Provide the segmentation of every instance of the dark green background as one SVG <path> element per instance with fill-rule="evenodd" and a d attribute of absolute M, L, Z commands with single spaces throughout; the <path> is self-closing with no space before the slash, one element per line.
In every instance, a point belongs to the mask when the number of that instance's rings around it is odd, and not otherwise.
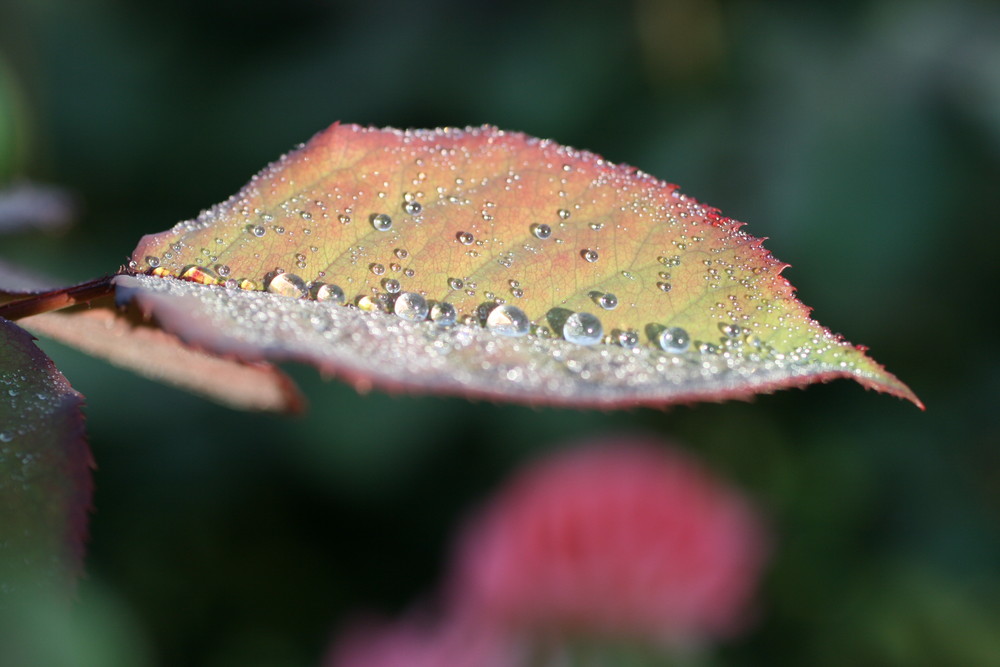
<path fill-rule="evenodd" d="M 661 2 L 610 3 L 426 0 L 422 2 L 5 0 L 0 4 L 0 178 L 28 177 L 70 188 L 82 205 L 77 227 L 61 235 L 3 238 L 0 256 L 76 282 L 117 268 L 143 233 L 164 229 L 235 192 L 257 169 L 335 120 L 406 128 L 489 123 L 588 149 L 680 184 L 684 191 L 740 220 L 791 268 L 785 273 L 821 322 L 859 343 L 922 396 L 928 412 L 844 381 L 733 403 L 611 414 L 500 406 L 433 397 L 361 396 L 304 368 L 289 369 L 307 389 L 312 411 L 300 420 L 236 413 L 130 375 L 57 345 L 43 345 L 88 403 L 88 430 L 99 467 L 88 564 L 75 613 L 68 618 L 43 609 L 25 615 L 25 637 L 42 637 L 43 664 L 124 665 L 313 665 L 341 623 L 366 610 L 395 614 L 431 591 L 446 565 L 449 538 L 459 520 L 525 460 L 576 436 L 648 430 L 673 439 L 745 489 L 769 515 L 777 542 L 752 631 L 714 654 L 718 665 L 1000 665 L 1000 375 L 996 277 L 1000 262 L 1000 10 L 989 2 Z"/>

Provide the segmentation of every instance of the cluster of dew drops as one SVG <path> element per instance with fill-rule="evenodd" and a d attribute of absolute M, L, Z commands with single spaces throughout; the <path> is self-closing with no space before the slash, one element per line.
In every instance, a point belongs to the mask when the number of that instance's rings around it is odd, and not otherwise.
<path fill-rule="evenodd" d="M 393 313 L 402 320 L 413 322 L 430 321 L 441 327 L 451 327 L 459 322 L 459 314 L 454 306 L 446 301 L 429 301 L 416 292 L 403 291 L 400 282 L 393 278 L 384 278 L 381 283 L 386 293 L 359 297 L 355 304 L 360 310 L 369 312 L 379 310 Z M 617 343 L 621 348 L 631 349 L 639 346 L 640 336 L 636 330 L 615 330 L 606 336 L 601 319 L 588 312 L 573 312 L 562 321 L 561 336 L 568 342 L 583 346 L 589 346 L 601 343 Z M 533 332 L 542 337 L 550 335 L 547 327 L 534 327 L 524 311 L 513 304 L 482 304 L 475 317 L 468 315 L 460 319 L 463 324 L 481 323 L 493 334 L 518 339 Z M 266 277 L 264 288 L 267 292 L 292 298 L 309 299 L 334 305 L 347 305 L 347 295 L 339 285 L 319 281 L 307 282 L 296 274 L 277 269 Z M 231 278 L 229 267 L 216 266 L 217 276 L 202 266 L 189 266 L 178 277 L 185 280 L 247 290 L 259 289 L 255 282 L 248 280 L 238 281 Z M 651 335 L 652 343 L 665 352 L 676 355 L 683 354 L 692 348 L 692 338 L 684 328 L 674 327 L 656 327 L 658 333 Z M 389 232 L 393 227 L 393 219 L 388 213 L 378 212 L 368 217 L 372 228 L 378 232 Z M 591 296 L 596 305 L 605 310 L 614 310 L 618 305 L 618 298 L 611 292 L 593 292 Z M 552 237 L 553 229 L 548 223 L 532 223 L 528 229 L 535 238 L 544 241 Z M 411 196 L 406 196 L 402 208 L 407 215 L 415 216 L 421 213 L 422 205 Z M 160 267 L 159 257 L 147 257 L 146 261 L 153 275 L 166 276 L 171 274 Z M 734 339 L 744 333 L 737 324 L 725 324 L 720 327 L 726 338 Z M 598 250 L 583 248 L 579 253 L 584 262 L 593 263 L 599 260 Z M 460 230 L 455 237 L 458 242 L 467 246 L 476 242 L 472 233 Z M 463 286 L 461 279 L 449 278 L 449 287 L 460 290 Z M 260 238 L 266 230 L 260 225 L 250 228 L 251 233 Z M 559 220 L 565 221 L 572 214 L 566 209 L 558 209 Z M 385 272 L 381 264 L 372 264 L 372 271 L 378 275 Z M 658 286 L 663 292 L 671 287 L 662 281 Z M 512 280 L 512 289 L 518 297 L 519 286 Z M 697 347 L 702 351 L 709 351 L 703 343 Z M 669 275 L 660 273 L 662 279 Z"/>

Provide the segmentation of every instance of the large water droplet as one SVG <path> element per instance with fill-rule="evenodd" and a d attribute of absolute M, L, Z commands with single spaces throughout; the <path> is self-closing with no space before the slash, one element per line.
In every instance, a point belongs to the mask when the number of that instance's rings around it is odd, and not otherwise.
<path fill-rule="evenodd" d="M 422 206 L 419 202 L 413 201 L 407 201 L 403 207 L 405 212 L 410 215 L 415 215 L 419 214 L 422 210 Z"/>
<path fill-rule="evenodd" d="M 430 310 L 430 318 L 439 326 L 445 327 L 455 324 L 457 317 L 457 311 L 451 303 L 445 302 L 436 302 Z"/>
<path fill-rule="evenodd" d="M 252 232 L 254 236 L 259 237 L 263 237 L 266 232 L 266 228 L 261 225 L 257 225 L 252 228 Z"/>
<path fill-rule="evenodd" d="M 422 321 L 428 316 L 428 305 L 424 297 L 419 294 L 411 292 L 403 292 L 396 298 L 393 308 L 393 312 L 402 319 L 410 321 Z"/>
<path fill-rule="evenodd" d="M 341 305 L 345 303 L 346 299 L 344 291 L 338 286 L 334 284 L 318 283 L 313 283 L 312 290 L 314 297 L 317 301 L 329 302 L 334 304 Z"/>
<path fill-rule="evenodd" d="M 285 273 L 280 273 L 271 278 L 267 285 L 266 290 L 271 293 L 283 296 L 297 298 L 305 298 L 309 293 L 304 280 L 295 274 Z"/>
<path fill-rule="evenodd" d="M 159 257 L 155 256 L 146 256 L 146 262 L 150 268 L 156 268 L 160 266 L 160 261 Z"/>
<path fill-rule="evenodd" d="M 388 231 L 392 226 L 392 219 L 388 214 L 381 213 L 371 215 L 370 220 L 373 228 L 379 231 Z"/>
<path fill-rule="evenodd" d="M 457 233 L 456 237 L 459 242 L 464 245 L 471 245 L 475 240 L 473 235 L 468 232 L 463 231 L 458 233 Z"/>
<path fill-rule="evenodd" d="M 547 239 L 551 236 L 552 230 L 549 225 L 542 223 L 538 223 L 531 225 L 531 231 L 535 237 L 542 240 Z"/>
<path fill-rule="evenodd" d="M 451 289 L 455 290 L 459 290 L 463 288 L 464 284 L 463 279 L 453 277 L 448 279 L 448 284 Z"/>
<path fill-rule="evenodd" d="M 391 278 L 387 278 L 382 281 L 382 286 L 388 293 L 393 294 L 400 292 L 401 286 L 398 280 Z"/>
<path fill-rule="evenodd" d="M 680 327 L 671 327 L 665 329 L 660 333 L 658 342 L 660 347 L 666 352 L 673 354 L 680 354 L 685 352 L 691 347 L 691 339 L 686 330 Z"/>
<path fill-rule="evenodd" d="M 508 337 L 520 337 L 526 335 L 530 329 L 530 322 L 527 316 L 520 308 L 507 304 L 503 304 L 491 310 L 486 319 L 486 327 L 496 334 Z"/>
<path fill-rule="evenodd" d="M 590 313 L 582 312 L 575 312 L 567 318 L 563 326 L 563 337 L 569 342 L 581 345 L 592 345 L 600 342 L 603 337 L 603 328 L 599 319 Z"/>

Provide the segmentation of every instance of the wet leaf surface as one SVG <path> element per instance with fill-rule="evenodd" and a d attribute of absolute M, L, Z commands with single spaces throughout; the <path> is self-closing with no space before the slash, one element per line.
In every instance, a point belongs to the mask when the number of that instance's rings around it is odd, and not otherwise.
<path fill-rule="evenodd" d="M 86 533 L 87 514 L 92 496 L 91 455 L 85 440 L 81 397 L 36 346 L 28 333 L 6 320 L 0 320 L 0 507 L 4 508 L 0 527 L 0 607 L 27 589 L 39 586 L 66 586 L 80 570 Z"/>
<path fill-rule="evenodd" d="M 911 391 L 853 346 L 812 320 L 781 273 L 783 268 L 742 225 L 680 193 L 677 188 L 629 167 L 611 164 L 592 154 L 493 128 L 401 132 L 335 125 L 264 170 L 231 199 L 163 233 L 144 237 L 133 254 L 130 270 L 153 275 L 117 279 L 122 300 L 136 299 L 164 328 L 205 349 L 249 359 L 302 359 L 364 387 L 404 388 L 567 405 L 635 405 L 736 397 L 838 377 L 852 377 L 864 385 L 920 403 Z"/>

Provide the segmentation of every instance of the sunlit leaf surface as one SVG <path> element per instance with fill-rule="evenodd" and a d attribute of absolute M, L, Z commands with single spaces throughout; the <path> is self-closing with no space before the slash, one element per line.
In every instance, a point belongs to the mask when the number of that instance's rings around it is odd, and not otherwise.
<path fill-rule="evenodd" d="M 852 377 L 866 386 L 919 402 L 908 389 L 859 350 L 812 320 L 780 272 L 784 267 L 737 223 L 648 175 L 551 142 L 489 128 L 400 132 L 335 125 L 264 170 L 231 199 L 165 232 L 144 237 L 133 254 L 130 270 L 151 276 L 118 278 L 123 299 L 135 298 L 167 329 L 207 349 L 250 358 L 306 360 L 365 387 L 372 385 L 571 405 L 653 404 L 734 397 L 836 377 Z"/>
<path fill-rule="evenodd" d="M 92 490 L 91 456 L 85 440 L 81 397 L 34 344 L 30 335 L 10 322 L 0 319 L 0 511 L 0 606 L 28 586 L 66 584 L 80 569 Z"/>

